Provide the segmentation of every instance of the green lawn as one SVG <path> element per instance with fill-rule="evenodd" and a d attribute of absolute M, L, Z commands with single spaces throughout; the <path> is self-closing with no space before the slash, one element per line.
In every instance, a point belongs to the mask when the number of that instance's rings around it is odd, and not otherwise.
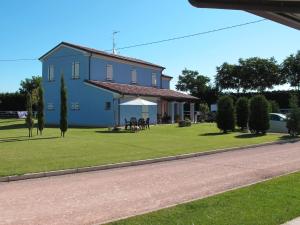
<path fill-rule="evenodd" d="M 241 146 L 280 140 L 280 135 L 255 136 L 241 133 L 220 134 L 214 124 L 208 124 L 194 125 L 191 127 L 179 128 L 174 125 L 161 125 L 151 127 L 151 130 L 142 131 L 137 133 L 109 133 L 107 129 L 97 128 L 72 128 L 68 130 L 65 138 L 60 138 L 60 132 L 58 128 L 48 128 L 44 130 L 43 136 L 34 136 L 30 141 L 27 137 L 28 130 L 24 127 L 24 120 L 0 120 L 0 176 L 62 169 L 97 165 L 159 157 L 187 153 L 211 150 L 236 146 Z"/>
<path fill-rule="evenodd" d="M 239 189 L 192 202 L 165 209 L 155 212 L 127 219 L 112 223 L 109 225 L 279 225 L 292 219 L 300 216 L 300 173 L 292 174 L 248 187 Z"/>

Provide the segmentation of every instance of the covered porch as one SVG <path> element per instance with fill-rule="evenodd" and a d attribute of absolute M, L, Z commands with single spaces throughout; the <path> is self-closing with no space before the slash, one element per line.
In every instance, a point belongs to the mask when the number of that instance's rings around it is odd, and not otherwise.
<path fill-rule="evenodd" d="M 188 119 L 190 119 L 192 123 L 196 122 L 195 117 L 195 103 L 191 101 L 186 101 L 175 99 L 165 99 L 161 98 L 158 103 L 158 110 L 157 108 L 158 115 L 157 122 L 160 123 L 175 123 L 181 120 Z"/>

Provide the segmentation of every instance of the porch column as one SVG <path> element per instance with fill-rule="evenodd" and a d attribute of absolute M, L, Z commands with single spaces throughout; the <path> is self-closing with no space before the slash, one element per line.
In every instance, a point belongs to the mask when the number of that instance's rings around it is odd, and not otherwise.
<path fill-rule="evenodd" d="M 175 102 L 173 101 L 174 102 L 170 102 L 170 113 L 169 111 L 171 118 L 171 123 L 174 123 L 175 121 L 175 114 L 174 116 L 175 112 L 175 108 L 174 105 L 175 107 Z"/>
<path fill-rule="evenodd" d="M 194 105 L 194 103 L 190 103 L 190 118 L 192 123 L 196 122 L 195 121 L 195 117 L 194 119 L 195 116 Z"/>
<path fill-rule="evenodd" d="M 179 103 L 180 105 L 180 114 L 179 112 L 180 116 L 180 120 L 184 120 L 184 106 L 185 102 L 181 102 Z"/>

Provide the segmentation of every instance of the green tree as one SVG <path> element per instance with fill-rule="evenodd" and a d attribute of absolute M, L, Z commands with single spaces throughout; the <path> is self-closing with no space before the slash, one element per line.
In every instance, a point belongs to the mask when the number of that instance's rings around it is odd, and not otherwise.
<path fill-rule="evenodd" d="M 38 120 L 37 133 L 40 132 L 41 136 L 44 128 L 45 123 L 44 122 L 44 99 L 43 88 L 40 86 L 38 90 L 38 97 L 37 118 Z"/>
<path fill-rule="evenodd" d="M 267 100 L 264 96 L 260 95 L 259 95 L 252 97 L 250 101 L 250 110 L 249 125 L 249 129 L 257 134 L 261 133 L 264 134 L 266 133 L 270 126 L 269 119 L 269 105 Z"/>
<path fill-rule="evenodd" d="M 297 95 L 295 94 L 290 94 L 289 103 L 289 107 L 292 108 L 297 108 L 299 105 L 299 100 Z"/>
<path fill-rule="evenodd" d="M 240 67 L 236 65 L 229 64 L 225 62 L 220 66 L 216 68 L 217 72 L 216 76 L 215 77 L 215 83 L 219 90 L 229 90 L 227 89 L 237 90 L 237 92 L 239 92 L 241 87 L 240 84 L 241 80 L 240 73 Z"/>
<path fill-rule="evenodd" d="M 198 97 L 202 97 L 209 85 L 210 80 L 208 77 L 201 75 L 200 75 L 198 71 L 194 71 L 186 69 L 185 68 L 180 76 L 179 74 L 178 82 L 176 85 L 176 89 L 182 91 L 188 92 L 192 95 Z"/>
<path fill-rule="evenodd" d="M 290 99 L 289 103 L 290 101 L 291 112 L 288 116 L 287 122 L 287 126 L 289 133 L 291 136 L 295 136 L 299 134 L 300 134 L 300 110 L 298 102 L 298 98 L 297 95 L 291 95 Z"/>
<path fill-rule="evenodd" d="M 274 58 L 267 59 L 256 57 L 252 57 L 254 58 L 242 59 L 239 60 L 240 72 L 242 75 L 243 81 L 241 82 L 243 87 L 244 88 L 252 90 L 256 90 L 263 93 L 266 89 L 272 89 L 276 85 L 284 84 L 285 80 L 280 71 L 278 64 Z"/>
<path fill-rule="evenodd" d="M 246 97 L 242 97 L 238 99 L 236 103 L 236 110 L 237 126 L 241 128 L 242 130 L 246 130 L 248 126 L 249 116 L 249 102 L 247 98 Z"/>
<path fill-rule="evenodd" d="M 209 111 L 209 106 L 205 103 L 200 103 L 199 106 L 199 112 L 201 113 L 200 118 L 201 121 L 205 121 L 207 119 L 207 115 Z"/>
<path fill-rule="evenodd" d="M 31 95 L 32 103 L 34 106 L 37 105 L 38 99 L 38 89 L 41 85 L 42 81 L 42 77 L 38 76 L 32 76 L 32 78 L 26 78 L 26 79 L 21 81 L 19 91 L 20 93 L 25 95 L 28 93 L 32 94 Z"/>
<path fill-rule="evenodd" d="M 282 73 L 286 78 L 289 83 L 292 87 L 296 87 L 299 92 L 300 90 L 300 51 L 298 51 L 294 56 L 293 54 L 287 57 L 281 65 L 281 71 Z"/>
<path fill-rule="evenodd" d="M 68 128 L 67 115 L 67 91 L 65 85 L 64 79 L 64 75 L 62 73 L 61 78 L 61 85 L 60 96 L 61 100 L 60 107 L 60 124 L 61 136 L 64 137 L 66 132 Z"/>
<path fill-rule="evenodd" d="M 28 128 L 29 134 L 28 136 L 30 137 L 34 136 L 32 134 L 32 130 L 34 126 L 34 123 L 32 109 L 32 102 L 30 93 L 27 93 L 26 98 L 26 104 L 27 112 L 26 121 L 25 119 L 26 123 L 26 124 Z"/>
<path fill-rule="evenodd" d="M 269 102 L 270 112 L 273 113 L 279 113 L 280 112 L 280 108 L 278 103 L 274 100 L 270 100 Z"/>
<path fill-rule="evenodd" d="M 233 101 L 229 96 L 224 96 L 220 98 L 218 102 L 218 108 L 216 120 L 217 120 L 217 127 L 225 133 L 227 133 L 229 130 L 234 131 L 235 127 L 235 114 L 234 110 Z"/>

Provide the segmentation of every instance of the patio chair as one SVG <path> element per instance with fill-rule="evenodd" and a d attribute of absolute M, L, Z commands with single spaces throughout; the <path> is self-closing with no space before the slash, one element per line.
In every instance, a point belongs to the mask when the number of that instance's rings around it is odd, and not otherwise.
<path fill-rule="evenodd" d="M 130 129 L 136 131 L 137 129 L 137 124 L 138 126 L 137 122 L 137 119 L 134 117 L 133 116 L 130 120 Z"/>
<path fill-rule="evenodd" d="M 150 129 L 150 118 L 147 118 L 145 123 L 145 127 L 149 129 Z"/>
<path fill-rule="evenodd" d="M 130 121 L 128 121 L 125 117 L 125 130 L 127 130 L 129 125 L 130 129 L 131 129 L 131 125 Z"/>
<path fill-rule="evenodd" d="M 144 118 L 140 118 L 138 121 L 138 126 L 139 128 L 144 130 L 145 128 L 145 122 Z"/>

